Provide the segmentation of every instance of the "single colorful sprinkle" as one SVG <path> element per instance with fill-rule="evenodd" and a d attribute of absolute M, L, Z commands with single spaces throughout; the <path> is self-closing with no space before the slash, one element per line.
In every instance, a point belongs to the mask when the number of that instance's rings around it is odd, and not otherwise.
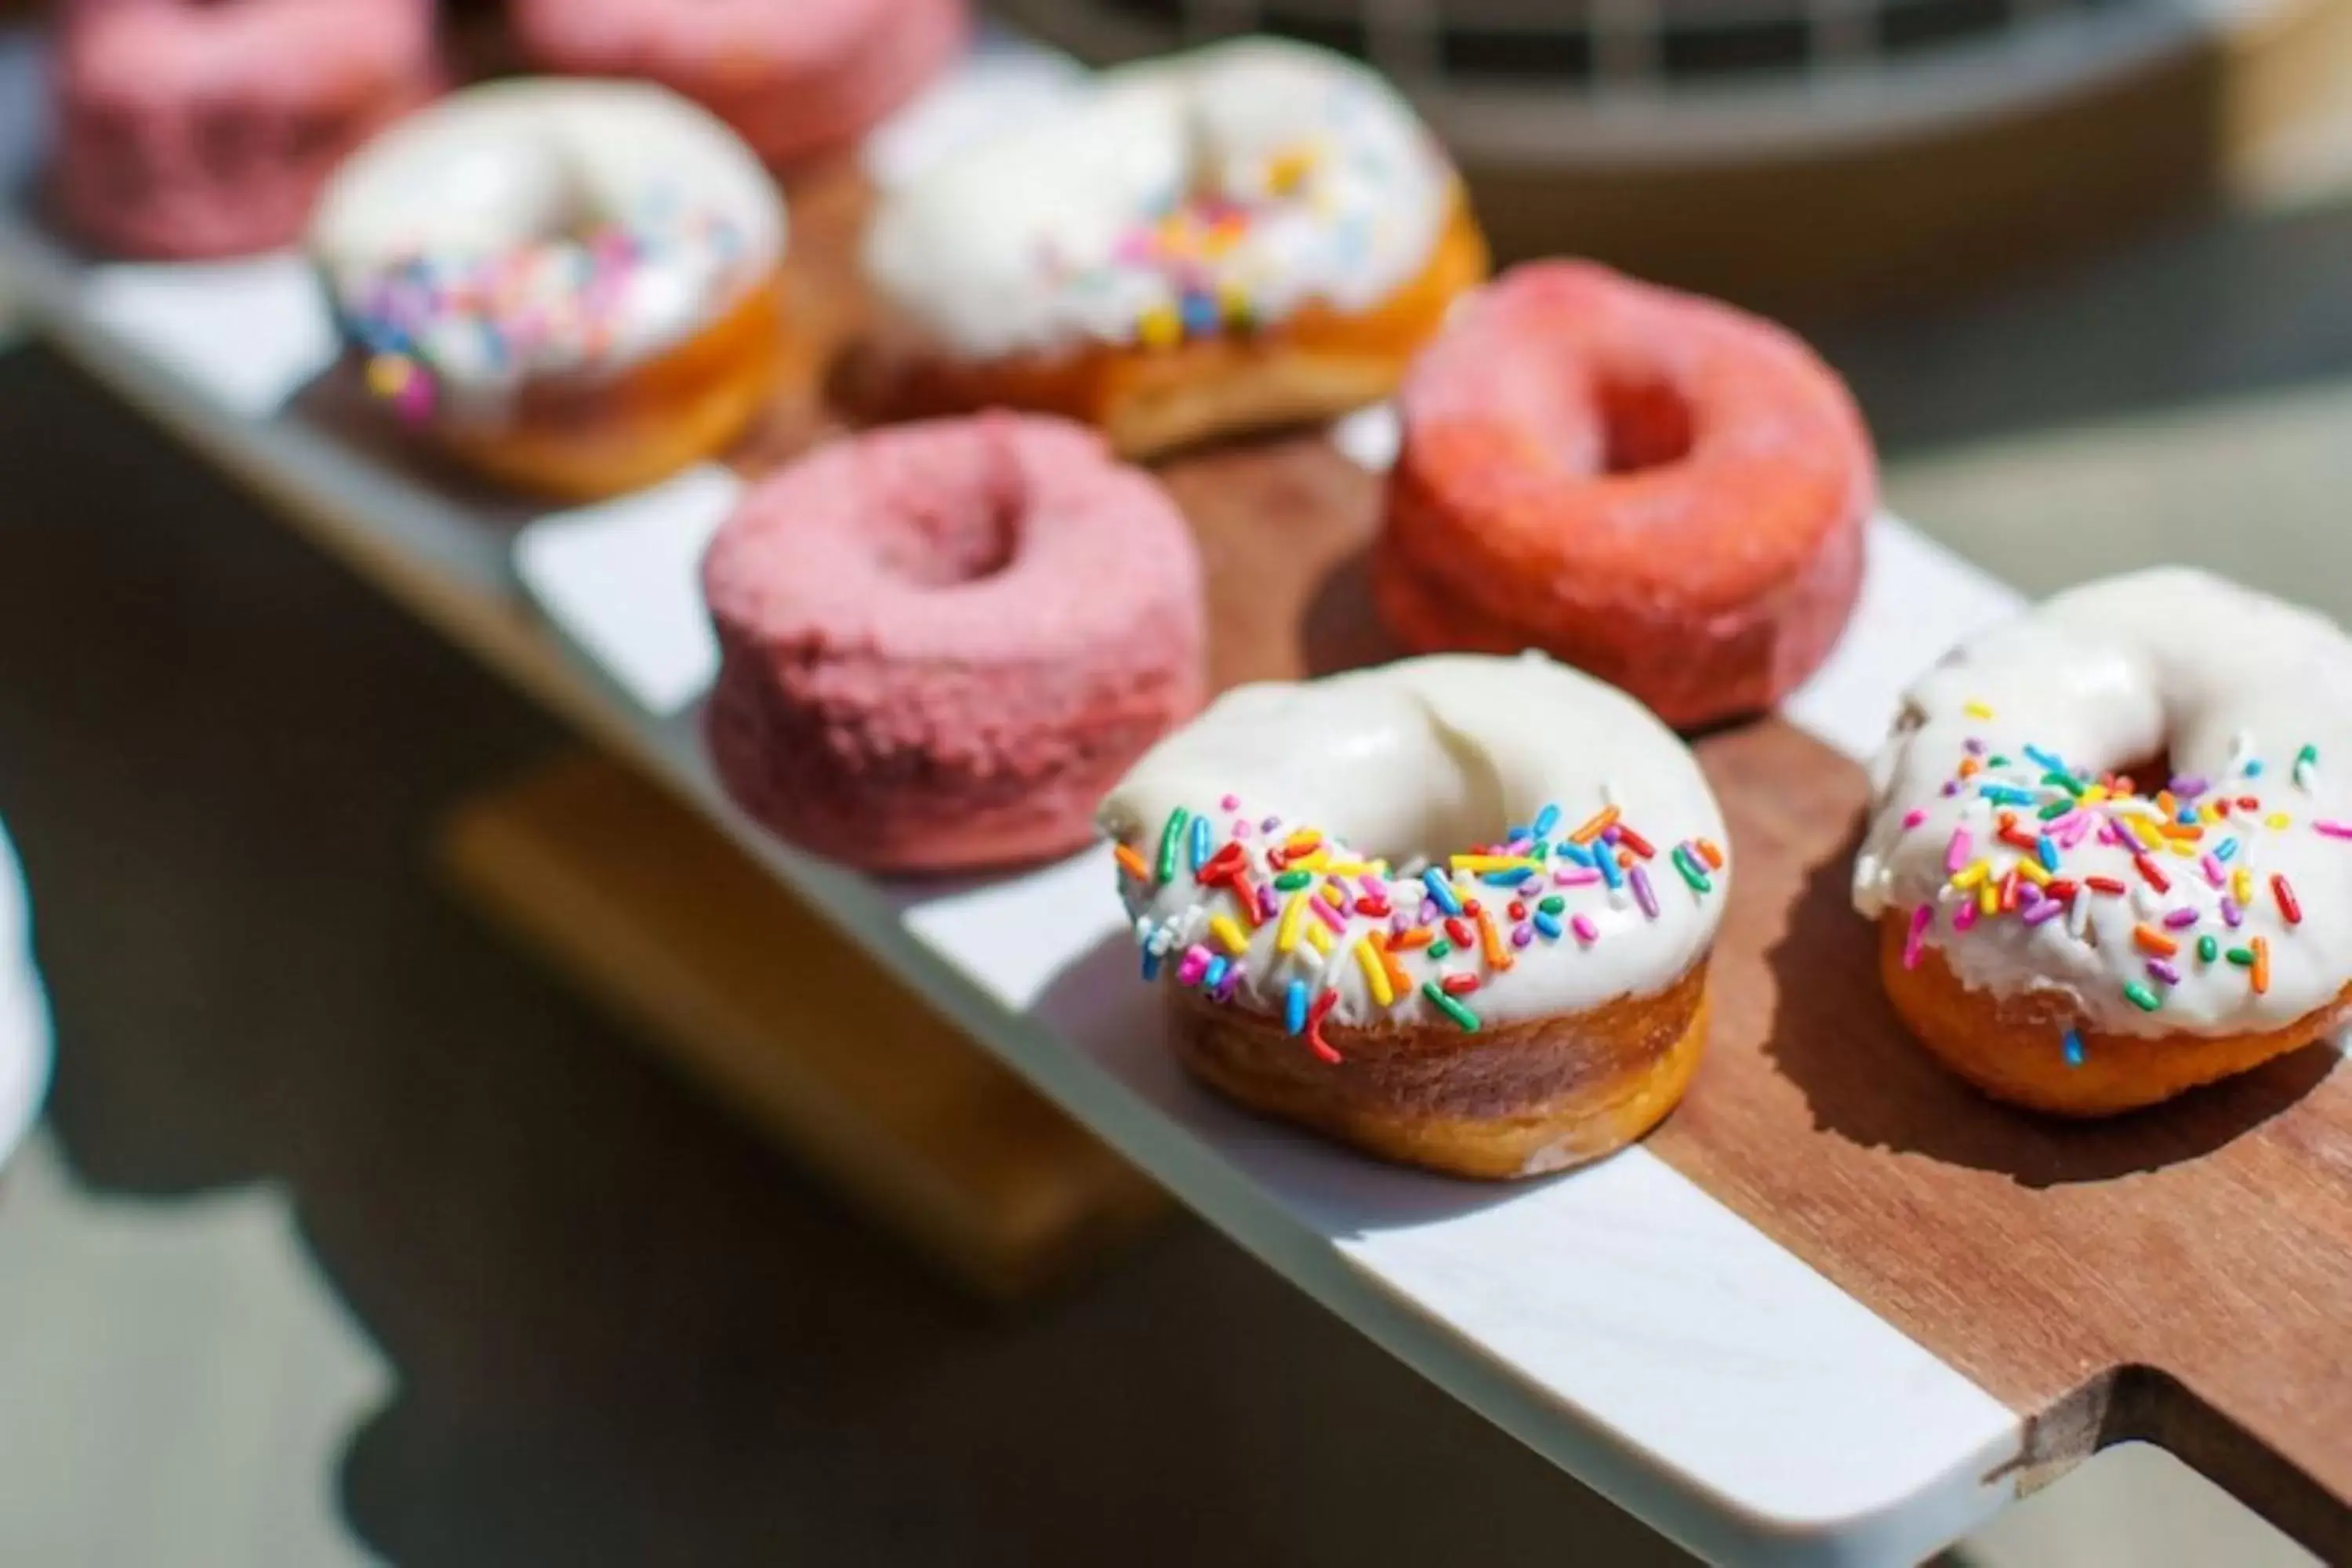
<path fill-rule="evenodd" d="M 1468 1007 L 1434 983 L 1425 983 L 1422 988 L 1423 995 L 1434 1006 L 1465 1032 L 1475 1032 L 1479 1026 L 1479 1019 Z"/>
<path fill-rule="evenodd" d="M 1318 995 L 1308 1012 L 1306 1035 L 1309 1047 L 1319 1058 L 1330 1064 L 1337 1064 L 1343 1060 L 1341 1054 L 1322 1037 L 1321 1026 L 1326 1017 L 1339 1001 L 1338 992 L 1326 989 Z"/>
<path fill-rule="evenodd" d="M 1422 879 L 1432 898 L 1447 916 L 1458 916 L 1462 910 L 1461 901 L 1444 875 L 1433 867 L 1424 870 Z"/>
<path fill-rule="evenodd" d="M 1180 805 L 1172 811 L 1163 828 L 1158 854 L 1158 880 L 1163 883 L 1174 880 L 1178 868 L 1178 858 L 1190 819 L 1190 812 Z"/>
<path fill-rule="evenodd" d="M 1630 868 L 1629 877 L 1635 897 L 1646 918 L 1655 921 L 1661 912 L 1657 900 L 1647 877 L 1642 868 L 1638 866 Z"/>
<path fill-rule="evenodd" d="M 1373 945 L 1374 938 L 1368 936 L 1357 943 L 1353 951 L 1374 1003 L 1384 1008 L 1393 1005 L 1395 998 L 1391 987 L 1387 971 Z"/>
<path fill-rule="evenodd" d="M 1932 922 L 1934 911 L 1931 906 L 1922 904 L 1915 908 L 1911 914 L 1903 953 L 1903 965 L 1907 970 L 1916 969 L 1922 954 L 1925 937 Z"/>

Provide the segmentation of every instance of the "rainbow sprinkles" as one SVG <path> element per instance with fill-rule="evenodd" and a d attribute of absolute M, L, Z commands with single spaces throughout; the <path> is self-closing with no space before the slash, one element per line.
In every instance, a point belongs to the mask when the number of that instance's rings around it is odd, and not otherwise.
<path fill-rule="evenodd" d="M 2300 896 L 2278 852 L 2295 840 L 2352 840 L 2352 823 L 2303 813 L 2320 776 L 2317 743 L 2302 742 L 2275 772 L 2244 734 L 2236 739 L 2230 765 L 2219 776 L 2179 775 L 2153 794 L 2143 793 L 2130 777 L 2074 767 L 2048 749 L 2029 742 L 2001 751 L 1982 735 L 1970 735 L 1937 795 L 1959 805 L 1959 821 L 1944 836 L 1941 886 L 1908 913 L 1903 963 L 1914 969 L 1938 935 L 1963 936 L 1992 922 L 2013 921 L 2021 931 L 2046 932 L 2040 941 L 2100 953 L 2123 999 L 2141 1013 L 2157 1014 L 2185 985 L 2200 979 L 2266 994 L 2280 943 L 2293 940 L 2306 921 Z M 1904 811 L 1902 833 L 1929 831 L 1930 806 L 1919 804 Z M 2070 1030 L 2062 1045 L 2070 1065 L 2081 1065 L 2080 1033 Z M 1970 702 L 1967 714 L 1983 721 L 1996 717 L 1989 704 Z M 2265 786 L 2282 772 L 2286 788 L 2274 795 Z"/>
<path fill-rule="evenodd" d="M 1253 816 L 1231 793 L 1209 809 L 1173 808 L 1149 844 L 1113 846 L 1147 983 L 1167 976 L 1220 1004 L 1234 1004 L 1244 987 L 1276 999 L 1285 1029 L 1328 1064 L 1343 1058 L 1323 1032 L 1335 1015 L 1376 1025 L 1433 1015 L 1468 1033 L 1482 1027 L 1481 994 L 1500 976 L 1555 948 L 1589 955 L 1635 926 L 1656 923 L 1696 903 L 1718 899 L 1726 852 L 1707 836 L 1657 847 L 1610 804 L 1572 825 L 1558 805 L 1548 805 L 1498 840 L 1425 863 L 1399 866 L 1360 855 L 1334 835 L 1275 816 Z"/>
<path fill-rule="evenodd" d="M 1125 328 L 1111 334 L 1155 350 L 1230 332 L 1246 332 L 1315 300 L 1293 287 L 1292 279 L 1342 278 L 1362 270 L 1381 229 L 1397 221 L 1393 213 L 1345 195 L 1358 186 L 1395 185 L 1402 177 L 1391 165 L 1402 157 L 1433 157 L 1415 141 L 1348 133 L 1344 127 L 1366 111 L 1351 94 L 1330 92 L 1332 129 L 1227 158 L 1217 180 L 1166 194 L 1119 232 L 1102 257 L 1075 265 L 1050 238 L 1040 240 L 1037 263 L 1049 287 L 1099 298 Z"/>
<path fill-rule="evenodd" d="M 765 270 L 740 226 L 714 207 L 689 205 L 657 189 L 627 216 L 478 249 L 412 250 L 344 281 L 336 295 L 346 330 L 365 353 L 367 388 L 413 424 L 504 403 L 529 376 L 610 373 L 644 361 L 709 314 L 712 301 L 731 305 Z"/>
<path fill-rule="evenodd" d="M 1295 43 L 1255 37 L 1106 72 L 1088 93 L 1053 120 L 982 141 L 890 192 L 876 214 L 864 251 L 869 275 L 886 303 L 961 358 L 982 359 L 1107 343 L 1156 350 L 1273 326 L 1313 306 L 1353 313 L 1374 310 L 1405 288 L 1428 266 L 1456 211 L 1458 181 L 1443 150 L 1390 84 L 1355 60 Z"/>

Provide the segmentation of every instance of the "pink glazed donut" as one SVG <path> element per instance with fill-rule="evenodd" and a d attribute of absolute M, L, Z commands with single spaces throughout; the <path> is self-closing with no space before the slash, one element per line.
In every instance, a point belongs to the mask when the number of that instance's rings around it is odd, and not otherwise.
<path fill-rule="evenodd" d="M 120 255 L 159 259 L 189 259 L 241 255 L 292 244 L 300 237 L 324 180 L 351 150 L 438 89 L 432 0 L 75 0 L 64 11 L 54 66 L 59 122 L 55 188 L 60 216 L 87 241 Z"/>
<path fill-rule="evenodd" d="M 727 121 L 768 162 L 783 165 L 846 146 L 909 99 L 961 53 L 969 26 L 963 0 L 512 0 L 511 19 L 522 49 L 543 68 L 562 73 L 650 79 L 698 101 Z"/>
<path fill-rule="evenodd" d="M 943 871 L 1009 865 L 1074 851 L 1093 840 L 1092 815 L 1100 798 L 1157 738 L 1194 713 L 1203 698 L 1202 570 L 1187 522 L 1153 479 L 1114 459 L 1093 431 L 1055 418 L 995 414 L 892 427 L 835 441 L 757 486 L 719 531 L 703 563 L 703 587 L 723 656 L 704 722 L 719 779 L 745 812 L 786 838 L 877 871 Z"/>

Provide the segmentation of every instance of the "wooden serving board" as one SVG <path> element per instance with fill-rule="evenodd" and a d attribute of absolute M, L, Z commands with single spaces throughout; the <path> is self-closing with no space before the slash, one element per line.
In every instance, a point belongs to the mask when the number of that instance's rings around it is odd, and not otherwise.
<path fill-rule="evenodd" d="M 2352 1560 L 2352 1078 L 2326 1042 L 2155 1110 L 2099 1123 L 2072 1123 L 2020 1112 L 1978 1096 L 1915 1046 L 1885 1001 L 1876 970 L 1876 931 L 1849 904 L 1851 868 L 1868 792 L 1861 767 L 1775 716 L 1708 733 L 1695 747 L 1727 816 L 1738 874 L 1713 962 L 1714 1031 L 1695 1089 L 1647 1146 L 1863 1302 L 2009 1404 L 2028 1425 L 2020 1489 L 2043 1485 L 2104 1445 L 2138 1438 L 2168 1447 L 2330 1561 Z M 1371 613 L 1363 555 L 1378 529 L 1379 481 L 1317 437 L 1259 444 L 1174 462 L 1162 474 L 1196 528 L 1208 570 L 1213 683 L 1302 677 L 1398 657 Z"/>

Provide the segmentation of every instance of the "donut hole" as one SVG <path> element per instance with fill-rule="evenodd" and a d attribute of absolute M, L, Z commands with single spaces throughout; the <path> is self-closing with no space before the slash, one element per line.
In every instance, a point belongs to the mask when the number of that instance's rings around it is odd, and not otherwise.
<path fill-rule="evenodd" d="M 2120 782 L 2129 782 L 2136 795 L 2151 796 L 2167 789 L 2174 776 L 2173 762 L 2168 747 L 2144 757 L 2107 770 L 2108 775 Z"/>
<path fill-rule="evenodd" d="M 350 117 L 324 111 L 313 111 L 293 117 L 285 134 L 289 156 L 308 164 L 332 158 L 353 136 Z"/>
<path fill-rule="evenodd" d="M 1331 825 L 1352 848 L 1368 857 L 1386 860 L 1402 875 L 1413 875 L 1426 864 L 1445 865 L 1448 858 L 1503 839 L 1507 826 L 1528 821 L 1543 804 L 1513 801 L 1490 758 L 1475 744 L 1434 724 L 1426 738 L 1439 748 L 1443 757 L 1431 759 L 1410 742 L 1393 754 L 1361 750 L 1351 756 L 1350 766 L 1400 772 L 1417 780 L 1416 787 L 1387 804 L 1383 819 Z"/>
<path fill-rule="evenodd" d="M 198 160 L 215 176 L 234 177 L 256 163 L 261 142 L 258 124 L 242 109 L 226 108 L 200 114 L 195 121 L 194 138 Z"/>
<path fill-rule="evenodd" d="M 967 586 L 998 575 L 1011 565 L 1019 545 L 1028 499 L 1018 473 L 1007 465 L 970 489 L 956 487 L 934 499 L 891 508 L 877 521 L 876 543 L 883 569 L 898 580 L 929 591 Z"/>
<path fill-rule="evenodd" d="M 1691 405 L 1680 389 L 1663 377 L 1618 373 L 1602 374 L 1594 386 L 1593 396 L 1601 426 L 1603 468 L 1610 474 L 1624 474 L 1668 466 L 1687 457 L 1694 441 L 1694 417 Z"/>
<path fill-rule="evenodd" d="M 542 137 L 485 138 L 455 151 L 443 162 L 435 194 L 434 216 L 453 234 L 485 230 L 509 244 L 550 244 L 583 238 L 611 221 L 607 207 L 562 144 Z"/>

